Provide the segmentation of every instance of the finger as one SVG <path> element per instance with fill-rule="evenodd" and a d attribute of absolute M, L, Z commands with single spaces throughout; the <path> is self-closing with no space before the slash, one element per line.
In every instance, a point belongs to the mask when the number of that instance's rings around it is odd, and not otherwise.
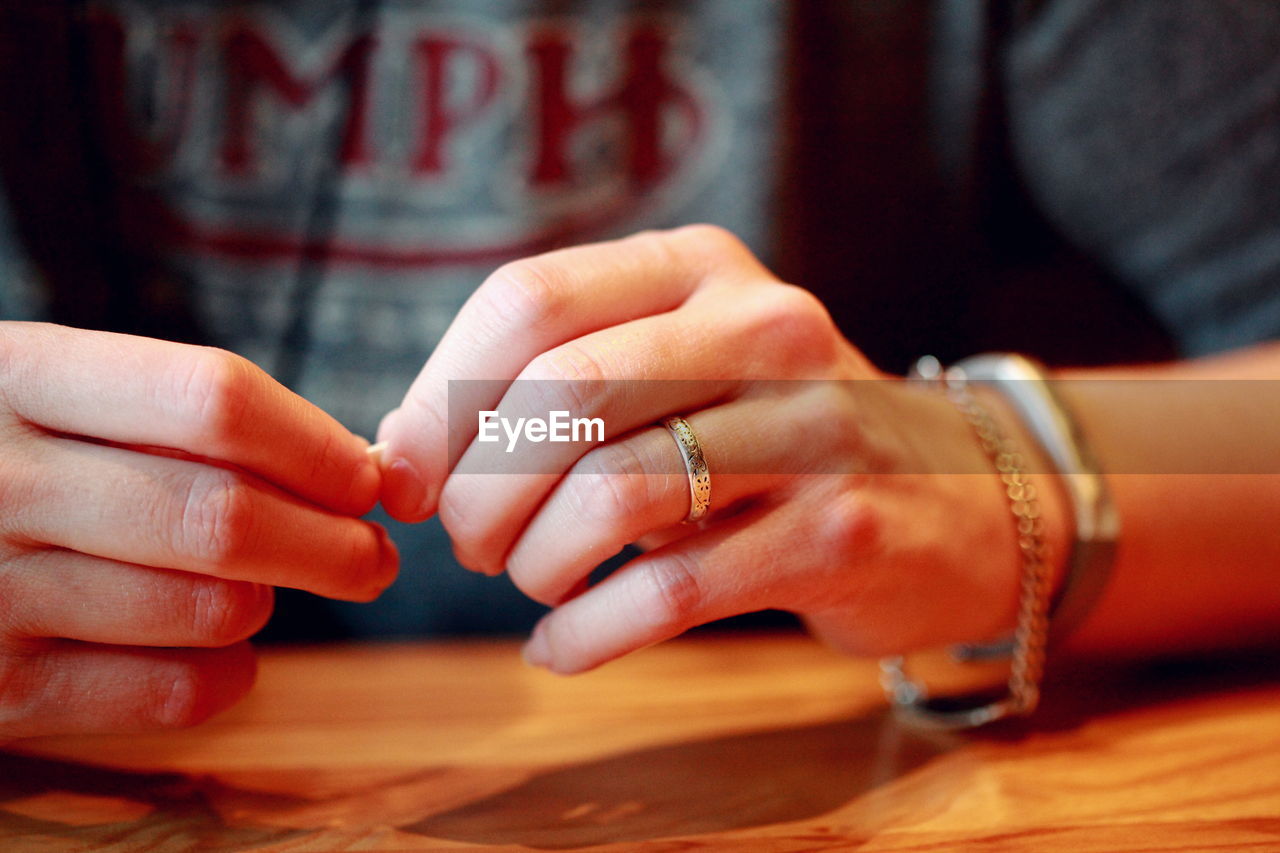
<path fill-rule="evenodd" d="M 712 620 L 765 608 L 778 608 L 806 616 L 830 642 L 853 654 L 876 656 L 936 647 L 1003 630 L 1015 608 L 1017 572 L 1009 560 L 975 571 L 974 552 L 1000 533 L 978 524 L 964 545 L 937 541 L 940 518 L 972 495 L 971 475 L 816 475 L 799 477 L 783 491 L 756 502 L 747 511 L 627 563 L 601 583 L 555 608 L 536 628 L 524 653 L 530 662 L 563 673 L 579 672 Z M 939 487 L 957 492 L 938 502 L 930 493 Z"/>
<path fill-rule="evenodd" d="M 346 514 L 362 514 L 373 506 L 381 480 L 376 466 L 365 454 L 365 444 L 325 413 L 283 387 L 245 359 L 224 351 L 111 333 L 86 331 L 44 324 L 13 323 L 0 328 L 0 363 L 4 363 L 5 400 L 21 418 L 51 431 L 128 444 L 167 447 L 237 465 L 301 497 Z"/>
<path fill-rule="evenodd" d="M 677 526 L 689 513 L 691 502 L 689 477 L 677 444 L 667 429 L 657 426 L 603 446 L 584 456 L 556 486 L 506 557 L 506 568 L 516 585 L 536 600 L 554 606 L 601 562 L 647 534 Z M 777 399 L 740 399 L 686 416 L 712 471 L 712 511 L 733 506 L 745 498 L 760 495 L 787 482 L 799 467 L 807 465 L 809 446 L 802 443 L 790 408 L 779 405 Z"/>
<path fill-rule="evenodd" d="M 637 538 L 631 544 L 643 551 L 652 551 L 698 534 L 707 527 L 707 523 L 690 524 L 685 522 L 655 529 Z M 718 523 L 754 508 L 751 500 L 739 500 L 736 505 L 730 504 L 717 509 L 713 507 L 710 515 L 704 522 Z"/>
<path fill-rule="evenodd" d="M 502 381 L 514 379 L 537 355 L 583 335 L 641 317 L 666 312 L 680 305 L 714 268 L 723 276 L 763 271 L 736 239 L 717 228 L 699 226 L 562 250 L 510 264 L 495 272 L 465 304 L 408 392 L 402 406 L 385 419 L 377 437 L 388 442 L 382 501 L 392 516 L 405 521 L 421 520 L 434 512 L 439 489 L 470 435 L 450 454 L 448 428 L 449 380 L 500 380 L 481 390 L 467 404 L 477 409 L 492 409 L 503 394 Z"/>
<path fill-rule="evenodd" d="M 559 606 L 539 622 L 523 652 L 528 663 L 562 674 L 577 673 L 674 636 L 704 622 L 774 606 L 786 596 L 782 590 L 791 575 L 790 563 L 794 560 L 792 531 L 787 529 L 786 513 L 762 507 L 679 543 L 636 558 L 597 585 Z"/>
<path fill-rule="evenodd" d="M 31 638 L 59 638 L 106 644 L 149 646 L 224 647 L 248 638 L 264 626 L 272 610 L 273 589 L 269 586 L 125 564 L 60 549 L 39 549 L 7 561 L 0 577 L 0 631 L 11 636 Z"/>
<path fill-rule="evenodd" d="M 580 457 L 598 443 L 596 435 L 590 441 L 526 446 L 509 455 L 502 445 L 474 442 L 445 484 L 440 497 L 439 513 L 442 523 L 452 538 L 458 558 L 467 567 L 493 574 L 501 571 L 507 552 L 539 505 Z M 540 380 L 517 384 L 498 407 L 499 416 L 513 423 L 524 417 L 545 417 L 552 411 L 584 412 L 581 417 L 597 419 L 605 425 L 606 437 L 625 435 L 671 413 L 702 408 L 728 393 L 736 383 L 687 381 L 603 382 L 598 393 L 574 391 L 573 383 Z M 663 470 L 674 470 L 669 463 Z"/>
<path fill-rule="evenodd" d="M 804 376 L 819 364 L 807 343 L 817 334 L 797 335 L 802 347 L 789 339 L 810 309 L 812 298 L 792 288 L 774 285 L 737 287 L 737 313 L 726 317 L 719 302 L 709 302 L 597 332 L 541 356 L 522 373 L 496 408 L 498 417 L 511 424 L 522 418 L 546 418 L 553 410 L 604 423 L 606 441 L 674 414 L 700 409 L 768 382 L 752 382 L 777 371 L 783 376 Z M 501 570 L 505 554 L 560 478 L 591 448 L 591 442 L 540 443 L 511 454 L 509 443 L 473 441 L 444 486 L 439 511 L 463 565 L 493 574 Z M 800 387 L 808 383 L 781 379 L 769 393 L 815 397 L 795 404 L 813 407 L 819 417 L 832 413 L 830 403 L 819 398 L 836 398 L 835 383 L 814 382 L 815 390 Z M 796 436 L 793 444 L 783 435 L 771 440 L 789 453 L 816 445 L 811 436 Z M 827 446 L 839 447 L 848 441 L 839 437 Z M 827 321 L 815 312 L 816 323 Z"/>
<path fill-rule="evenodd" d="M 49 437 L 39 442 L 33 452 L 38 458 L 15 469 L 6 527 L 30 541 L 128 563 L 195 572 L 223 578 L 299 588 L 335 598 L 369 601 L 394 579 L 398 557 L 386 533 L 375 524 L 326 511 L 284 493 L 247 474 L 188 461 L 160 457 L 72 439 Z"/>
<path fill-rule="evenodd" d="M 129 732 L 194 725 L 229 707 L 249 691 L 256 675 L 255 655 L 246 642 L 225 648 L 181 650 L 92 645 L 66 641 L 47 641 L 0 651 L 0 739 L 59 734 Z"/>

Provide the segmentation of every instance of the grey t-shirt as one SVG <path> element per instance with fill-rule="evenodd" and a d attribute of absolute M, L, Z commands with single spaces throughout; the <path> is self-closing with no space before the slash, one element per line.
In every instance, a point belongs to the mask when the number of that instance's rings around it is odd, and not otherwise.
<path fill-rule="evenodd" d="M 1006 52 L 1003 78 L 1008 93 L 1010 130 L 1018 167 L 1034 200 L 1063 235 L 1103 264 L 1115 278 L 1142 296 L 1188 355 L 1206 354 L 1280 336 L 1280 4 L 1259 0 L 1064 0 L 1044 4 L 1014 31 Z"/>

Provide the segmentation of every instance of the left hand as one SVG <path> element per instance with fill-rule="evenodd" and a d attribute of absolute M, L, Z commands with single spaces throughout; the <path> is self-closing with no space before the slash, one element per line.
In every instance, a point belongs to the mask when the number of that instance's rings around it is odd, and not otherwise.
<path fill-rule="evenodd" d="M 967 425 L 948 402 L 880 373 L 842 337 L 821 303 L 807 291 L 779 282 L 734 237 L 712 226 L 696 226 L 548 253 L 507 265 L 492 275 L 465 305 L 402 402 L 382 423 L 378 439 L 385 441 L 383 503 L 398 520 L 421 521 L 438 510 L 462 565 L 493 575 L 505 570 L 526 594 L 554 608 L 538 625 L 524 653 L 531 662 L 562 672 L 581 671 L 717 618 L 771 607 L 800 613 L 822 636 L 853 653 L 880 654 L 992 636 L 1013 623 L 1017 591 L 1017 552 L 1005 502 Z M 540 474 L 463 473 L 457 467 L 502 471 L 503 446 L 474 442 L 475 431 L 449 436 L 449 379 L 496 380 L 486 398 L 466 401 L 473 428 L 476 411 L 529 405 L 508 383 L 516 379 L 571 380 L 541 386 L 571 390 L 545 407 L 605 420 L 606 442 L 598 446 L 538 444 L 552 468 Z M 690 505 L 689 484 L 675 441 L 659 421 L 675 413 L 688 419 L 707 454 L 712 476 L 712 513 L 702 525 L 681 525 Z M 633 541 L 653 548 L 589 589 L 587 575 L 603 560 Z M 752 394 L 759 380 L 832 380 L 776 383 L 766 395 Z M 940 476 L 955 471 L 983 472 L 988 476 Z M 625 379 L 702 381 L 610 382 Z"/>

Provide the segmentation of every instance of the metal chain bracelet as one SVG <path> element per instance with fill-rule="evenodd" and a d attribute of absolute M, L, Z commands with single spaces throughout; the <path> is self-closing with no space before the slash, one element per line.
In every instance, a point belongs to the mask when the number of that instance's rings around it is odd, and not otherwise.
<path fill-rule="evenodd" d="M 940 709 L 931 705 L 926 687 L 907 674 L 902 656 L 881 659 L 882 683 L 897 712 L 911 721 L 929 727 L 956 729 L 982 725 L 1005 717 L 1030 714 L 1038 704 L 1048 630 L 1052 578 L 1047 559 L 1037 490 L 1027 473 L 1025 458 L 1012 439 L 1005 436 L 988 410 L 974 396 L 961 369 L 942 370 L 935 358 L 927 357 L 918 361 L 911 376 L 937 385 L 964 416 L 1003 484 L 1017 536 L 1017 543 L 1022 562 L 1018 612 L 1010 655 L 1011 665 L 1006 694 L 999 699 L 973 707 Z M 962 647 L 956 658 L 966 658 Z"/>

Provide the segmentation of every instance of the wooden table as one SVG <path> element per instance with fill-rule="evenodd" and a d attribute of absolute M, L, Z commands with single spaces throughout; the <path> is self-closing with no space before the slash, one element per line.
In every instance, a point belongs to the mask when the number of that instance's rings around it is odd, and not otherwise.
<path fill-rule="evenodd" d="M 257 689 L 241 706 L 192 731 L 151 735 L 46 739 L 0 755 L 0 851 L 22 851 L 583 849 L 667 851 L 717 847 L 740 850 L 1280 850 L 1280 669 L 1264 659 L 1232 659 L 1190 670 L 1060 675 L 1037 724 L 967 735 L 922 734 L 900 727 L 885 715 L 871 664 L 842 658 L 797 635 L 690 638 L 660 646 L 579 678 L 563 679 L 523 667 L 512 643 L 496 642 L 282 649 L 266 652 Z"/>

